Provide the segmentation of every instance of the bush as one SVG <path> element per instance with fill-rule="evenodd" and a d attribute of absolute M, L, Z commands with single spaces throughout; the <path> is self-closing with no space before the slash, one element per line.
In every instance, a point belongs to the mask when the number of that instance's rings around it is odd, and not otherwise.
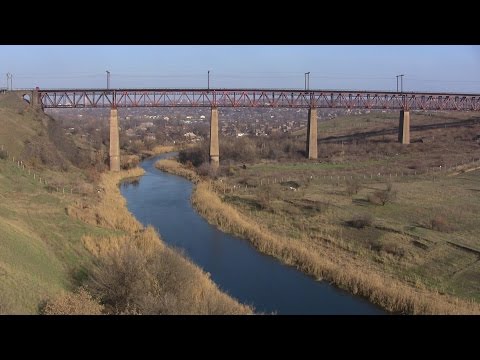
<path fill-rule="evenodd" d="M 215 287 L 204 287 L 211 282 L 205 279 L 199 270 L 190 264 L 180 255 L 165 247 L 159 242 L 154 230 L 150 227 L 145 230 L 134 235 L 121 238 L 107 238 L 97 243 L 93 242 L 89 245 L 96 253 L 98 262 L 87 282 L 89 291 L 93 294 L 98 296 L 108 313 L 119 314 L 215 314 L 232 312 L 232 308 L 227 307 L 224 301 L 217 297 Z"/>
<path fill-rule="evenodd" d="M 121 156 L 120 160 L 121 164 L 121 169 L 126 170 L 128 170 L 137 167 L 140 161 L 138 156 L 134 155 L 132 156 L 124 155 L 126 156 Z"/>
<path fill-rule="evenodd" d="M 258 192 L 257 198 L 257 202 L 261 209 L 267 210 L 271 210 L 271 202 L 276 199 L 280 198 L 280 194 L 277 188 L 271 185 L 264 185 L 259 187 Z"/>
<path fill-rule="evenodd" d="M 5 150 L 0 150 L 0 159 L 3 159 L 4 160 L 8 158 L 7 151 Z"/>
<path fill-rule="evenodd" d="M 392 202 L 396 199 L 397 193 L 398 192 L 393 189 L 392 183 L 388 183 L 385 190 L 380 190 L 376 191 L 372 194 L 369 195 L 368 199 L 372 204 L 385 206 L 384 205 L 387 203 Z"/>
<path fill-rule="evenodd" d="M 349 179 L 351 180 L 347 180 L 346 186 L 346 190 L 347 194 L 351 196 L 355 194 L 357 194 L 361 187 L 361 185 L 358 179 Z"/>
<path fill-rule="evenodd" d="M 224 170 L 225 175 L 228 176 L 234 176 L 236 172 L 235 168 L 231 165 L 229 165 L 227 169 L 226 167 L 226 170 Z"/>
<path fill-rule="evenodd" d="M 371 214 L 361 214 L 363 215 L 358 215 L 353 219 L 347 222 L 349 226 L 359 229 L 362 229 L 373 224 L 373 218 Z"/>
<path fill-rule="evenodd" d="M 382 246 L 381 251 L 385 252 L 385 253 L 400 257 L 404 257 L 406 254 L 406 250 L 401 245 L 390 242 L 387 242 Z"/>
<path fill-rule="evenodd" d="M 453 227 L 450 225 L 445 217 L 441 215 L 436 215 L 430 222 L 431 229 L 436 231 L 443 232 L 449 232 L 453 230 Z"/>
<path fill-rule="evenodd" d="M 206 142 L 205 144 L 192 148 L 188 148 L 180 151 L 178 157 L 179 161 L 183 164 L 187 164 L 189 161 L 194 167 L 198 167 L 204 163 L 209 161 L 209 152 L 208 145 Z"/>
<path fill-rule="evenodd" d="M 96 300 L 83 288 L 79 288 L 75 293 L 63 293 L 53 299 L 48 301 L 42 310 L 41 313 L 45 315 L 98 315 L 102 314 L 104 307 Z"/>
<path fill-rule="evenodd" d="M 57 150 L 61 153 L 73 164 L 78 167 L 84 169 L 90 165 L 89 152 L 86 150 L 78 148 L 72 139 L 64 135 L 65 131 L 59 122 L 55 121 L 50 121 L 48 128 L 48 132 L 49 138 Z M 53 163 L 61 167 L 64 161 L 58 154 L 47 156 L 43 156 L 43 150 L 40 156 L 40 158 L 44 164 L 49 165 Z"/>
<path fill-rule="evenodd" d="M 220 157 L 221 161 L 231 161 L 235 163 L 247 163 L 264 159 L 278 159 L 282 158 L 297 159 L 303 156 L 304 141 L 300 140 L 294 140 L 283 137 L 274 137 L 270 138 L 262 137 L 242 137 L 238 138 L 226 137 L 219 137 Z M 184 164 L 189 161 L 196 167 L 209 160 L 209 142 L 208 140 L 194 147 L 179 151 L 179 161 Z"/>
<path fill-rule="evenodd" d="M 204 162 L 198 167 L 197 172 L 200 176 L 204 176 L 214 178 L 217 174 L 217 168 L 213 166 L 208 162 Z"/>

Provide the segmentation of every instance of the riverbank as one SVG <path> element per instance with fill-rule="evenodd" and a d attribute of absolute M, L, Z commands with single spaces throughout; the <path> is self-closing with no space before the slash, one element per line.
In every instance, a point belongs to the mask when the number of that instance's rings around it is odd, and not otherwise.
<path fill-rule="evenodd" d="M 252 314 L 252 309 L 239 303 L 221 291 L 205 272 L 164 243 L 152 227 L 143 227 L 127 209 L 125 200 L 120 193 L 119 186 L 121 181 L 143 175 L 144 171 L 139 168 L 115 173 L 103 173 L 100 181 L 97 201 L 92 203 L 86 200 L 77 200 L 74 205 L 67 207 L 68 214 L 87 223 L 108 228 L 117 232 L 118 235 L 103 237 L 83 236 L 82 241 L 87 249 L 97 260 L 96 268 L 91 270 L 92 280 L 87 284 L 87 288 L 106 305 L 106 309 L 113 312 L 149 314 Z"/>
<path fill-rule="evenodd" d="M 250 240 L 255 247 L 262 252 L 274 256 L 287 264 L 292 265 L 315 278 L 329 281 L 339 287 L 366 298 L 391 312 L 413 314 L 475 314 L 480 313 L 478 304 L 458 299 L 451 296 L 440 294 L 426 289 L 420 285 L 416 287 L 404 283 L 383 272 L 381 266 L 375 265 L 337 245 L 337 241 L 326 235 L 317 239 L 314 245 L 305 239 L 294 239 L 275 234 L 247 214 L 222 201 L 221 197 L 214 190 L 215 184 L 204 181 L 199 181 L 192 196 L 192 202 L 197 211 L 211 223 L 226 231 Z M 162 160 L 155 164 L 163 170 L 183 176 L 194 178 L 195 173 L 177 163 L 173 164 L 172 160 L 167 161 Z"/>

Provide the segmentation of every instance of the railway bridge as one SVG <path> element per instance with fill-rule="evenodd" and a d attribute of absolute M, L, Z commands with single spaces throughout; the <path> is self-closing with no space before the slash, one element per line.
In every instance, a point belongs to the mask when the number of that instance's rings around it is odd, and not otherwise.
<path fill-rule="evenodd" d="M 110 171 L 120 171 L 120 150 L 119 145 L 118 108 L 145 107 L 206 107 L 211 109 L 210 126 L 210 162 L 218 167 L 220 156 L 218 133 L 218 107 L 289 108 L 308 108 L 308 118 L 306 146 L 306 154 L 309 159 L 318 158 L 317 141 L 317 108 L 348 109 L 366 109 L 399 110 L 398 141 L 404 144 L 410 144 L 410 110 L 475 111 L 480 111 L 480 94 L 412 92 L 320 90 L 258 89 L 113 89 L 37 89 L 15 90 L 20 95 L 28 98 L 31 105 L 46 108 L 110 108 Z"/>

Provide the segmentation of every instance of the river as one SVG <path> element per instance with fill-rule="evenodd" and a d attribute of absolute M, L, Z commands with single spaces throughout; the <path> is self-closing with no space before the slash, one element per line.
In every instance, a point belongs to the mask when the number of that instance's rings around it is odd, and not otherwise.
<path fill-rule="evenodd" d="M 257 313 L 296 314 L 385 314 L 383 310 L 364 299 L 337 288 L 323 281 L 318 281 L 292 267 L 283 264 L 275 258 L 260 253 L 246 240 L 224 233 L 208 223 L 193 208 L 190 201 L 193 184 L 184 178 L 166 173 L 156 169 L 154 165 L 157 160 L 171 156 L 173 154 L 163 154 L 143 161 L 141 165 L 146 174 L 135 183 L 124 182 L 121 187 L 121 193 L 126 198 L 129 211 L 143 224 L 154 226 L 165 242 L 174 247 L 181 248 L 190 259 L 210 274 L 213 281 L 224 291 L 243 303 L 252 305 Z"/>

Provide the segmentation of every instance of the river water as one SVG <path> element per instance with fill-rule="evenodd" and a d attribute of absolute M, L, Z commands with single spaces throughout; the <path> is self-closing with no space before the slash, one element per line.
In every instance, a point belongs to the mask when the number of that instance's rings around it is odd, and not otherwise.
<path fill-rule="evenodd" d="M 142 161 L 141 166 L 146 172 L 137 183 L 122 183 L 121 192 L 126 199 L 129 211 L 143 224 L 154 226 L 166 243 L 183 250 L 190 259 L 210 274 L 213 281 L 223 290 L 241 302 L 252 305 L 256 312 L 283 314 L 384 314 L 385 312 L 366 300 L 339 289 L 323 281 L 318 281 L 290 266 L 284 265 L 273 257 L 261 254 L 247 241 L 224 233 L 208 223 L 193 209 L 190 200 L 193 184 L 184 178 L 163 172 L 155 168 L 154 164 L 159 159 L 169 157 L 173 154 L 165 154 Z"/>

